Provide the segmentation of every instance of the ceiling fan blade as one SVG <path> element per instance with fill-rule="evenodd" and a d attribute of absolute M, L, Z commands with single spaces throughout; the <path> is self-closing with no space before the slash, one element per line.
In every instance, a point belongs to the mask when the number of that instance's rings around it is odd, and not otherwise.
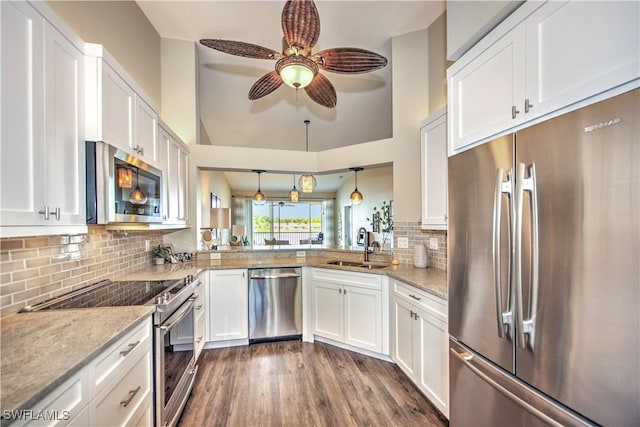
<path fill-rule="evenodd" d="M 278 73 L 274 70 L 258 79 L 251 88 L 249 92 L 249 100 L 255 100 L 265 96 L 269 94 L 278 88 L 283 82 Z"/>
<path fill-rule="evenodd" d="M 320 29 L 320 21 L 318 12 L 313 0 L 288 0 L 283 8 L 281 20 L 284 37 L 288 46 L 297 45 L 309 50 L 315 45 L 319 37 Z"/>
<path fill-rule="evenodd" d="M 318 73 L 307 87 L 305 87 L 305 91 L 313 101 L 328 108 L 334 108 L 337 104 L 337 97 L 335 89 L 329 80 L 323 75 Z"/>
<path fill-rule="evenodd" d="M 274 50 L 257 45 L 249 43 L 237 41 L 214 39 L 203 39 L 199 42 L 205 46 L 229 54 L 244 57 L 259 59 L 278 59 L 282 57 L 282 54 Z"/>
<path fill-rule="evenodd" d="M 313 58 L 320 68 L 327 71 L 338 73 L 364 73 L 385 67 L 387 64 L 387 59 L 379 54 L 364 49 L 348 47 L 343 47 L 324 50 L 313 55 Z"/>

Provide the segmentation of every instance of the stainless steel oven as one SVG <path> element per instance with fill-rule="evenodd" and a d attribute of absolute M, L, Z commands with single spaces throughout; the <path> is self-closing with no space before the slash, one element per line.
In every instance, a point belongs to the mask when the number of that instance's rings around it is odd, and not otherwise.
<path fill-rule="evenodd" d="M 196 364 L 195 353 L 196 349 L 194 315 L 196 297 L 192 294 L 201 279 L 197 275 L 195 279 L 188 280 L 188 290 L 176 290 L 176 295 L 166 292 L 158 297 L 154 316 L 155 374 L 155 398 L 156 426 L 172 427 L 176 425 L 192 390 L 198 368 Z"/>

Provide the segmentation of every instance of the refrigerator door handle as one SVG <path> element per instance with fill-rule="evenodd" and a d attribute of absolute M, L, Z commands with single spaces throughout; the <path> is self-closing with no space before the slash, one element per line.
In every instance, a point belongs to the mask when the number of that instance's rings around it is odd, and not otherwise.
<path fill-rule="evenodd" d="M 539 275 L 539 254 L 537 193 L 535 163 L 529 166 L 529 177 L 525 178 L 526 165 L 520 162 L 517 167 L 515 203 L 516 201 L 516 227 L 514 238 L 515 252 L 514 263 L 517 331 L 517 345 L 525 349 L 527 345 L 525 334 L 529 335 L 528 343 L 530 348 L 534 349 L 535 339 L 535 324 L 538 301 Z M 528 318 L 524 319 L 522 272 L 522 228 L 524 195 L 525 191 L 530 194 L 531 204 L 531 232 L 532 256 L 529 314 Z"/>
<path fill-rule="evenodd" d="M 498 337 L 503 338 L 505 334 L 505 325 L 511 325 L 512 319 L 512 311 L 503 312 L 502 301 L 502 289 L 501 266 L 500 262 L 501 246 L 502 198 L 503 193 L 507 194 L 511 202 L 512 187 L 510 174 L 507 174 L 507 181 L 503 181 L 504 173 L 504 169 L 498 167 L 496 175 L 494 199 L 493 220 L 493 242 L 492 251 L 494 275 L 494 289 L 497 327 L 498 331 Z"/>

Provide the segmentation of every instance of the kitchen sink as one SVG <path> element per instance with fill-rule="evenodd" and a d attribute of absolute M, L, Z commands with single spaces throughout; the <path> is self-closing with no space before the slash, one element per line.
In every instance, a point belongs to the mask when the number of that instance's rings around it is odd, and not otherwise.
<path fill-rule="evenodd" d="M 327 264 L 340 266 L 357 267 L 365 269 L 377 269 L 384 268 L 389 266 L 389 264 L 383 263 L 370 262 L 350 261 L 337 260 L 327 261 Z"/>

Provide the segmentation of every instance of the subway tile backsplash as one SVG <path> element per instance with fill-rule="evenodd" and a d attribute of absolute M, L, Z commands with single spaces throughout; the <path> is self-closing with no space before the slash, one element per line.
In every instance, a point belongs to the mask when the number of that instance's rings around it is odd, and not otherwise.
<path fill-rule="evenodd" d="M 104 279 L 112 279 L 140 269 L 151 264 L 151 251 L 145 251 L 145 241 L 149 240 L 151 248 L 162 243 L 162 236 L 167 232 L 157 231 L 106 231 L 103 226 L 89 226 L 89 233 L 80 235 L 42 236 L 0 239 L 0 316 L 16 313 L 22 306 L 34 304 Z"/>
<path fill-rule="evenodd" d="M 427 249 L 427 266 L 432 268 L 447 269 L 447 232 L 434 230 L 426 231 L 421 230 L 420 222 L 414 222 L 396 221 L 394 224 L 394 258 L 398 259 L 401 264 L 406 265 L 413 265 L 413 261 L 414 247 L 418 244 L 424 244 Z M 408 237 L 408 249 L 402 249 L 398 248 L 397 239 L 400 237 Z M 432 237 L 438 240 L 438 250 L 429 249 L 429 241 Z"/>

